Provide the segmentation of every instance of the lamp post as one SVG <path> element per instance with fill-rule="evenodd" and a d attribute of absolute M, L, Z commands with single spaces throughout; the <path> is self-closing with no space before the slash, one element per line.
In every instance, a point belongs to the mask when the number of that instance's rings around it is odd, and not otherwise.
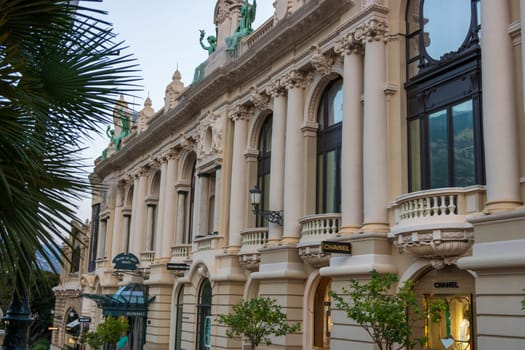
<path fill-rule="evenodd" d="M 9 306 L 5 315 L 2 319 L 5 324 L 6 332 L 1 350 L 27 350 L 28 348 L 29 327 L 33 321 L 30 308 L 29 299 L 27 295 L 26 288 L 22 282 L 20 276 L 17 276 L 17 282 L 18 288 L 14 291 L 12 303 Z"/>
<path fill-rule="evenodd" d="M 260 189 L 256 186 L 249 190 L 250 194 L 250 200 L 252 207 L 252 211 L 256 216 L 260 216 L 264 218 L 270 222 L 282 226 L 283 224 L 282 219 L 283 221 L 282 211 L 267 210 L 263 210 L 259 208 L 261 201 L 262 194 Z"/>

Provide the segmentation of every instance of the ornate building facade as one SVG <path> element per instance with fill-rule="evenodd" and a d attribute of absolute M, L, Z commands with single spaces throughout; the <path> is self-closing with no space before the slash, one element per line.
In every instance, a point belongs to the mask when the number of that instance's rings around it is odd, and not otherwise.
<path fill-rule="evenodd" d="M 88 269 L 83 278 L 82 293 L 102 296 L 129 295 L 115 310 L 101 297 L 84 298 L 81 313 L 97 323 L 103 314 L 128 316 L 133 326 L 133 349 L 241 349 L 242 339 L 228 339 L 214 316 L 230 312 L 237 301 L 261 295 L 276 299 L 291 321 L 301 321 L 301 332 L 273 339 L 268 349 L 375 349 L 367 333 L 331 304 L 328 290 L 340 291 L 350 278 L 366 280 L 370 270 L 396 273 L 400 281 L 415 280 L 418 300 L 424 306 L 435 300 L 444 300 L 448 306 L 446 324 L 424 324 L 417 331 L 430 337 L 426 349 L 525 349 L 525 315 L 521 310 L 525 280 L 525 125 L 522 75 L 525 61 L 521 19 L 525 16 L 524 0 L 275 0 L 275 15 L 251 33 L 241 37 L 234 48 L 225 44 L 239 26 L 244 1 L 218 0 L 215 10 L 217 45 L 192 85 L 184 87 L 177 71 L 167 88 L 164 107 L 154 112 L 150 100 L 135 118 L 123 102 L 115 107 L 115 139 L 97 163 L 91 181 L 106 188 L 94 197 Z M 139 258 L 133 271 L 115 271 L 114 258 L 122 253 Z M 323 241 L 351 243 L 351 254 L 330 253 L 322 249 Z M 258 195 L 258 205 L 251 205 L 250 194 Z M 140 307 L 132 313 L 126 308 L 132 304 Z"/>

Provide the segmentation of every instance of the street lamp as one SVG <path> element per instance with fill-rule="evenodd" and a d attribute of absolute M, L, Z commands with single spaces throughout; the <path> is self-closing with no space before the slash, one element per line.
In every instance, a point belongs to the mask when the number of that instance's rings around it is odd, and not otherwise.
<path fill-rule="evenodd" d="M 283 226 L 283 220 L 282 211 L 264 210 L 259 208 L 261 201 L 262 194 L 260 189 L 256 186 L 249 190 L 250 194 L 250 200 L 252 207 L 252 212 L 257 216 L 263 217 L 270 222 L 279 225 Z"/>

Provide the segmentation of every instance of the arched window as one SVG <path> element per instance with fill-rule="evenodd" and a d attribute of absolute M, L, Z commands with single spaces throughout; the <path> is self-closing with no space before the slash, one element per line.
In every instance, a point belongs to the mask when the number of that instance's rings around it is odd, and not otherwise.
<path fill-rule="evenodd" d="M 176 314 L 175 345 L 175 350 L 181 350 L 182 336 L 182 330 L 183 308 L 184 286 L 183 288 L 183 285 L 179 290 L 178 294 L 177 295 Z"/>
<path fill-rule="evenodd" d="M 409 169 L 409 183 L 410 191 L 447 187 L 461 187 L 484 183 L 482 146 L 481 99 L 481 52 L 479 44 L 479 0 L 410 0 L 406 11 L 407 39 L 407 82 L 405 86 L 407 90 Z"/>
<path fill-rule="evenodd" d="M 198 320 L 197 329 L 197 342 L 196 350 L 206 350 L 210 349 L 211 345 L 211 325 L 212 319 L 211 314 L 212 296 L 212 292 L 211 285 L 208 279 L 205 279 L 202 284 L 200 289 L 199 296 L 199 303 L 197 307 L 197 322 Z"/>
<path fill-rule="evenodd" d="M 336 213 L 340 212 L 341 197 L 341 173 L 340 169 L 341 157 L 342 127 L 343 112 L 342 107 L 343 100 L 342 95 L 342 79 L 337 79 L 330 83 L 323 94 L 318 112 L 318 119 L 319 127 L 317 137 L 317 198 L 316 209 L 317 213 Z"/>
<path fill-rule="evenodd" d="M 312 330 L 314 337 L 313 336 L 314 347 L 322 349 L 329 349 L 331 326 L 332 323 L 331 318 L 331 300 L 329 294 L 331 286 L 331 282 L 330 278 L 322 277 L 316 290 L 314 302 L 314 321 Z"/>
<path fill-rule="evenodd" d="M 261 198 L 260 207 L 264 210 L 269 210 L 270 173 L 271 161 L 271 149 L 272 127 L 272 116 L 270 115 L 265 120 L 262 126 L 260 133 L 258 149 L 259 153 L 258 155 L 257 186 L 261 192 Z M 258 215 L 256 218 L 256 227 L 268 227 L 268 221 L 262 216 Z"/>

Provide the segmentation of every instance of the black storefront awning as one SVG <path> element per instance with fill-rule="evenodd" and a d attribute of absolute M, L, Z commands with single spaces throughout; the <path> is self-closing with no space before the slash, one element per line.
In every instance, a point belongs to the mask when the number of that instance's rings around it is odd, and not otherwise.
<path fill-rule="evenodd" d="M 143 284 L 129 284 L 122 287 L 114 294 L 90 294 L 84 293 L 80 295 L 89 298 L 95 301 L 98 307 L 102 309 L 104 316 L 117 316 L 140 317 L 146 317 L 148 305 L 150 303 L 156 298 L 154 297 L 148 299 L 147 291 Z"/>

